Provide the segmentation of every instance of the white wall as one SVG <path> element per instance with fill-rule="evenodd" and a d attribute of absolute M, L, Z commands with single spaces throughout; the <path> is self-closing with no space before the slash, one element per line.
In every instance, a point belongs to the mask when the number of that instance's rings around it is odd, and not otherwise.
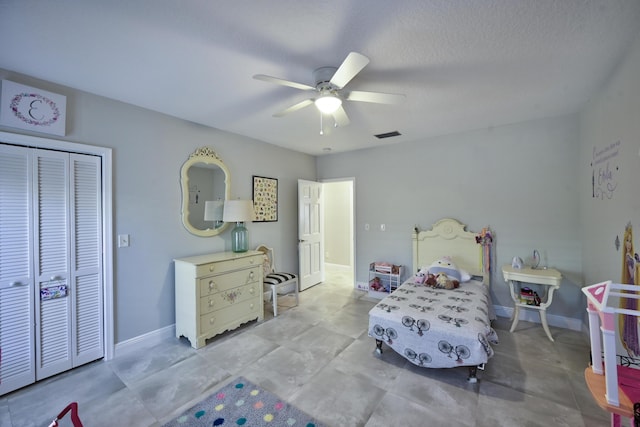
<path fill-rule="evenodd" d="M 190 235 L 181 224 L 180 168 L 195 149 L 202 146 L 211 146 L 224 161 L 231 173 L 231 196 L 248 199 L 252 197 L 252 174 L 277 178 L 279 185 L 279 222 L 248 224 L 250 246 L 265 242 L 276 249 L 279 265 L 286 270 L 297 271 L 297 182 L 299 178 L 312 180 L 316 178 L 314 157 L 181 120 L 116 101 L 30 78 L 0 69 L 0 77 L 67 96 L 67 136 L 60 139 L 113 148 L 114 233 L 130 233 L 130 247 L 116 249 L 114 278 L 116 343 L 171 325 L 175 322 L 173 258 L 231 249 L 229 231 L 218 237 L 203 238 Z M 0 126 L 0 130 L 17 133 L 27 132 Z"/>
<path fill-rule="evenodd" d="M 615 243 L 616 237 L 622 242 L 625 226 L 631 222 L 634 234 L 633 242 L 635 252 L 640 252 L 640 37 L 633 45 L 629 53 L 600 92 L 594 95 L 580 115 L 580 151 L 579 176 L 581 232 L 583 252 L 583 268 L 586 284 L 592 284 L 606 280 L 621 281 L 622 257 L 622 248 L 616 249 Z M 615 190 L 601 193 L 598 191 L 608 185 Z M 595 174 L 595 192 L 592 185 L 592 178 Z M 637 276 L 635 284 L 640 284 Z"/>
<path fill-rule="evenodd" d="M 331 179 L 348 176 L 356 178 L 356 281 L 366 282 L 369 262 L 383 260 L 411 267 L 411 233 L 414 226 L 426 229 L 441 217 L 453 217 L 468 225 L 468 229 L 476 231 L 488 225 L 496 232 L 495 261 L 492 289 L 494 305 L 513 307 L 507 287 L 498 269 L 516 255 L 525 258 L 538 248 L 548 266 L 558 267 L 567 276 L 548 313 L 580 319 L 585 309 L 579 288 L 573 282 L 580 282 L 581 264 L 581 237 L 578 219 L 578 116 L 570 115 L 433 138 L 423 141 L 318 157 L 318 179 Z M 386 231 L 379 231 L 379 224 L 386 224 Z M 370 224 L 370 232 L 363 229 L 366 223 Z"/>

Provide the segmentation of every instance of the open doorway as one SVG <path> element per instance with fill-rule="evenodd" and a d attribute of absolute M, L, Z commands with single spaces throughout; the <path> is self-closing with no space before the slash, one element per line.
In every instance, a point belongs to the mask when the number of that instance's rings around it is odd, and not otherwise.
<path fill-rule="evenodd" d="M 355 287 L 355 266 L 354 201 L 354 178 L 343 178 L 332 180 L 323 181 L 324 241 L 325 281 L 351 288 Z"/>

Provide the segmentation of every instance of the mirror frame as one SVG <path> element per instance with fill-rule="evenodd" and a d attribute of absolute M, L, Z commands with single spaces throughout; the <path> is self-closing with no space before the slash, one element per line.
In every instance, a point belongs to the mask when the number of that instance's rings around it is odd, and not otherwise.
<path fill-rule="evenodd" d="M 212 148 L 208 147 L 200 147 L 193 152 L 185 162 L 181 169 L 182 212 L 182 222 L 184 226 L 191 234 L 202 237 L 210 237 L 218 235 L 225 231 L 230 225 L 230 223 L 224 223 L 220 228 L 202 230 L 195 228 L 189 221 L 189 191 L 188 172 L 190 167 L 198 163 L 202 163 L 219 166 L 225 175 L 225 194 L 224 201 L 229 200 L 230 196 L 230 185 L 231 177 L 229 171 L 224 163 Z"/>

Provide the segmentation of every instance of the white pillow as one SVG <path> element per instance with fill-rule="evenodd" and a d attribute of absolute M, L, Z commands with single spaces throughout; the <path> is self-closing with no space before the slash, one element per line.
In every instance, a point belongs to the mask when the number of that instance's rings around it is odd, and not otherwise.
<path fill-rule="evenodd" d="M 443 256 L 443 257 L 435 261 L 429 266 L 424 268 L 431 274 L 445 273 L 450 279 L 457 280 L 460 282 L 466 282 L 471 279 L 471 275 L 466 271 L 457 267 L 450 256 Z"/>

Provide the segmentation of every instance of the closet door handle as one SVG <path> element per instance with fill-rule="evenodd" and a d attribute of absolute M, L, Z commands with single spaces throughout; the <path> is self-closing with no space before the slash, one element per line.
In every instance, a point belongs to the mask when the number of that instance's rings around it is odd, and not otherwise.
<path fill-rule="evenodd" d="M 15 281 L 15 282 L 10 283 L 10 286 L 15 287 L 20 286 L 24 286 L 27 284 L 19 281 Z"/>

